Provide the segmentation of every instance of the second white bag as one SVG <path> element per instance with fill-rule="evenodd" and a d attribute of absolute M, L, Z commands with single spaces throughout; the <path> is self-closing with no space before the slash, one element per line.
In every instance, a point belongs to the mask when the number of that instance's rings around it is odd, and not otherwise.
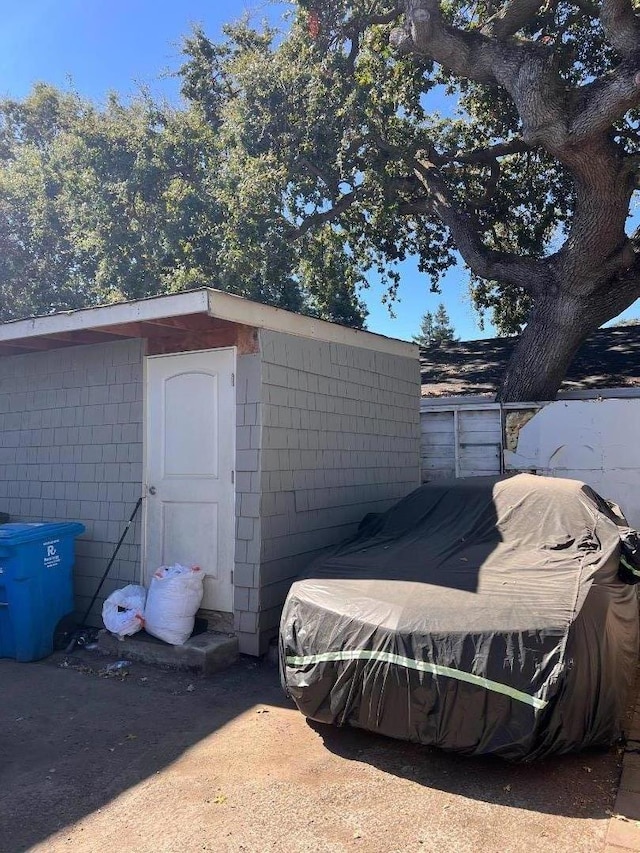
<path fill-rule="evenodd" d="M 195 622 L 195 615 L 202 602 L 204 574 L 198 566 L 187 567 L 176 564 L 170 567 L 161 567 L 154 574 L 148 591 L 145 612 L 145 630 L 150 634 L 172 645 L 183 645 L 192 634 Z"/>

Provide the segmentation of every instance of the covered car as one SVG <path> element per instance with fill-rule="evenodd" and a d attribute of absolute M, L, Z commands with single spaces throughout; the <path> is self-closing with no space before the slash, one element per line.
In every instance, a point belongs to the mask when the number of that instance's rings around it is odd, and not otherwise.
<path fill-rule="evenodd" d="M 639 576 L 637 534 L 629 528 L 620 510 L 579 481 L 522 474 L 505 478 L 444 481 L 423 485 L 384 514 L 366 518 L 355 536 L 315 562 L 290 590 L 281 619 L 280 660 L 283 687 L 303 714 L 318 722 L 352 726 L 469 755 L 492 754 L 511 760 L 529 760 L 555 753 L 612 743 L 620 734 L 627 694 L 634 675 L 638 649 L 638 606 L 634 582 Z"/>

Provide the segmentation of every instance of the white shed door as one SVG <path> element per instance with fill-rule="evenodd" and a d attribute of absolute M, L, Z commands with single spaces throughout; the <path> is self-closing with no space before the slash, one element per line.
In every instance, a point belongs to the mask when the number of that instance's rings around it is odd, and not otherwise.
<path fill-rule="evenodd" d="M 146 476 L 147 484 L 145 554 L 145 574 L 148 582 L 158 566 L 172 564 L 199 565 L 205 573 L 204 609 L 231 612 L 233 608 L 232 574 L 235 549 L 235 391 L 234 387 L 235 349 L 221 349 L 174 355 L 155 356 L 147 358 L 146 439 Z"/>

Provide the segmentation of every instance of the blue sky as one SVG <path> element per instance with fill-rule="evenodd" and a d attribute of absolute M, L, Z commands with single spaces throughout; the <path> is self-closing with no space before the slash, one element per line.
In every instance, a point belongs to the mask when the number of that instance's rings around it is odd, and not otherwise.
<path fill-rule="evenodd" d="M 180 65 L 180 41 L 194 23 L 202 24 L 210 37 L 217 38 L 223 24 L 248 13 L 255 22 L 266 18 L 279 22 L 289 5 L 268 3 L 262 0 L 142 0 L 0 0 L 2 27 L 0 31 L 0 96 L 24 97 L 36 81 L 45 81 L 64 88 L 70 85 L 82 94 L 102 103 L 110 90 L 126 96 L 134 93 L 140 85 L 148 86 L 155 95 L 177 99 L 177 82 L 168 75 Z M 407 339 L 417 332 L 423 313 L 436 310 L 439 301 L 444 301 L 459 337 L 469 339 L 489 336 L 494 333 L 490 325 L 482 332 L 466 295 L 466 277 L 463 270 L 450 271 L 443 284 L 442 297 L 429 292 L 430 281 L 419 274 L 413 262 L 404 263 L 400 300 L 394 307 L 395 320 L 381 302 L 381 289 L 374 284 L 364 295 L 369 309 L 368 326 L 372 331 Z M 624 316 L 636 316 L 640 311 L 636 303 Z"/>

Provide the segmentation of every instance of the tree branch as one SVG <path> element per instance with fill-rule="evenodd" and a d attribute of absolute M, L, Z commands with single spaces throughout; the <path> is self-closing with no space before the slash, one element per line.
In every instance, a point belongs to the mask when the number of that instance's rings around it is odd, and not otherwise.
<path fill-rule="evenodd" d="M 597 289 L 590 297 L 585 309 L 592 317 L 595 325 L 599 325 L 615 316 L 630 305 L 634 300 L 640 296 L 640 253 L 636 253 L 634 260 L 614 278 L 609 280 L 603 287 Z"/>
<path fill-rule="evenodd" d="M 348 209 L 358 200 L 364 195 L 364 188 L 360 186 L 351 192 L 343 195 L 327 210 L 317 213 L 311 214 L 298 226 L 293 228 L 291 232 L 291 239 L 296 240 L 302 237 L 309 231 L 319 226 L 334 220 Z"/>
<path fill-rule="evenodd" d="M 487 37 L 499 39 L 504 39 L 512 36 L 533 20 L 543 4 L 543 0 L 512 0 L 503 5 L 501 9 L 486 21 L 480 28 L 480 32 Z"/>
<path fill-rule="evenodd" d="M 624 139 L 627 139 L 633 143 L 638 147 L 640 147 L 640 128 L 634 128 L 627 125 L 627 126 L 620 129 L 614 129 L 613 134 L 614 137 L 620 137 Z"/>
<path fill-rule="evenodd" d="M 448 228 L 463 258 L 473 272 L 481 278 L 508 282 L 522 288 L 534 296 L 540 293 L 544 285 L 544 272 L 538 260 L 489 249 L 483 242 L 480 236 L 480 227 L 473 217 L 456 207 L 445 184 L 432 163 L 418 157 L 414 161 L 414 173 L 426 192 L 427 197 L 424 201 L 409 202 L 403 206 L 403 212 L 434 212 Z"/>
<path fill-rule="evenodd" d="M 640 77 L 639 62 L 626 62 L 620 64 L 613 72 L 582 87 L 574 92 L 572 115 L 568 125 L 569 141 L 573 144 L 605 132 L 615 120 L 621 117 L 630 109 L 640 104 Z"/>
<path fill-rule="evenodd" d="M 603 27 L 608 40 L 612 47 L 622 56 L 628 58 L 640 56 L 640 18 L 635 13 L 631 0 L 602 0 L 600 18 Z"/>
<path fill-rule="evenodd" d="M 638 56 L 625 59 L 613 72 L 582 87 L 568 90 L 560 74 L 554 51 L 543 44 L 485 35 L 482 31 L 469 31 L 450 25 L 444 18 L 438 0 L 404 0 L 406 12 L 404 27 L 392 31 L 391 40 L 400 52 L 413 52 L 430 58 L 454 74 L 485 84 L 497 84 L 505 89 L 513 101 L 522 122 L 521 138 L 529 146 L 540 146 L 574 171 L 578 146 L 584 141 L 599 137 L 604 141 L 613 122 L 640 103 L 640 39 L 636 37 L 636 16 L 630 22 L 627 5 L 632 0 L 601 0 L 608 5 L 610 19 L 625 22 L 615 32 L 625 31 Z M 499 32 L 506 32 L 541 7 L 533 0 L 511 0 L 491 20 Z M 590 0 L 576 0 L 588 4 Z M 618 10 L 616 19 L 612 9 Z M 437 166 L 442 162 L 434 159 Z"/>
<path fill-rule="evenodd" d="M 452 151 L 441 154 L 434 151 L 429 152 L 430 160 L 436 165 L 445 167 L 449 164 L 456 163 L 463 165 L 477 165 L 489 167 L 490 175 L 482 196 L 470 200 L 471 206 L 475 209 L 485 208 L 494 195 L 501 173 L 499 158 L 510 155 L 529 151 L 530 147 L 522 140 L 518 138 L 484 148 L 480 148 L 469 151 Z"/>
<path fill-rule="evenodd" d="M 322 169 L 305 157 L 301 157 L 297 159 L 301 166 L 324 184 L 332 200 L 335 200 L 339 194 L 335 181 L 325 172 Z"/>
<path fill-rule="evenodd" d="M 447 24 L 444 20 L 437 0 L 405 0 L 406 10 L 406 18 L 404 26 L 393 30 L 390 37 L 391 44 L 401 53 L 416 53 L 430 58 L 457 74 L 482 83 L 490 83 L 496 80 L 493 68 L 496 55 L 496 44 L 478 32 L 467 32 Z"/>
<path fill-rule="evenodd" d="M 355 70 L 355 66 L 359 55 L 361 46 L 360 41 L 362 33 L 358 32 L 351 37 L 351 48 L 347 57 L 347 67 L 350 74 L 353 74 Z"/>
<path fill-rule="evenodd" d="M 485 164 L 489 165 L 499 157 L 520 153 L 525 153 L 531 150 L 529 145 L 521 139 L 517 138 L 509 141 L 484 148 L 473 149 L 469 151 L 464 150 L 452 151 L 437 154 L 436 156 L 441 163 L 454 162 L 472 164 Z"/>
<path fill-rule="evenodd" d="M 438 0 L 404 0 L 406 8 L 405 27 L 393 30 L 390 38 L 400 52 L 414 52 L 432 59 L 453 73 L 481 83 L 496 83 L 506 89 L 514 102 L 522 122 L 522 139 L 531 146 L 540 145 L 571 167 L 571 149 L 581 140 L 606 133 L 611 123 L 640 102 L 640 53 L 637 60 L 627 59 L 612 73 L 583 87 L 568 92 L 558 70 L 553 51 L 541 44 L 489 37 L 482 32 L 464 30 L 450 25 L 444 20 Z M 492 19 L 497 26 L 511 27 L 540 7 L 534 0 L 513 0 Z M 630 0 L 602 0 L 610 4 L 626 3 Z M 640 40 L 636 39 L 635 50 L 640 51 Z"/>
<path fill-rule="evenodd" d="M 487 206 L 495 194 L 497 186 L 501 173 L 501 168 L 498 160 L 493 160 L 490 165 L 490 175 L 485 187 L 483 196 L 469 200 L 475 209 L 479 209 Z"/>
<path fill-rule="evenodd" d="M 554 53 L 544 44 L 507 38 L 503 40 L 488 37 L 477 31 L 468 31 L 450 25 L 444 20 L 438 0 L 404 0 L 406 7 L 406 19 L 403 27 L 393 30 L 390 37 L 391 42 L 401 54 L 413 52 L 430 58 L 454 74 L 484 84 L 496 84 L 504 88 L 513 100 L 522 122 L 522 137 L 529 145 L 543 145 L 554 153 L 566 140 L 567 106 L 566 86 L 559 73 Z"/>
<path fill-rule="evenodd" d="M 353 72 L 356 60 L 360 50 L 360 41 L 365 30 L 372 26 L 387 25 L 398 19 L 402 13 L 400 6 L 396 5 L 389 11 L 385 13 L 364 15 L 355 15 L 348 19 L 340 29 L 341 36 L 351 41 L 351 48 L 347 59 L 349 68 Z"/>
<path fill-rule="evenodd" d="M 627 175 L 633 176 L 634 189 L 640 189 L 640 154 L 625 155 L 624 170 Z"/>

